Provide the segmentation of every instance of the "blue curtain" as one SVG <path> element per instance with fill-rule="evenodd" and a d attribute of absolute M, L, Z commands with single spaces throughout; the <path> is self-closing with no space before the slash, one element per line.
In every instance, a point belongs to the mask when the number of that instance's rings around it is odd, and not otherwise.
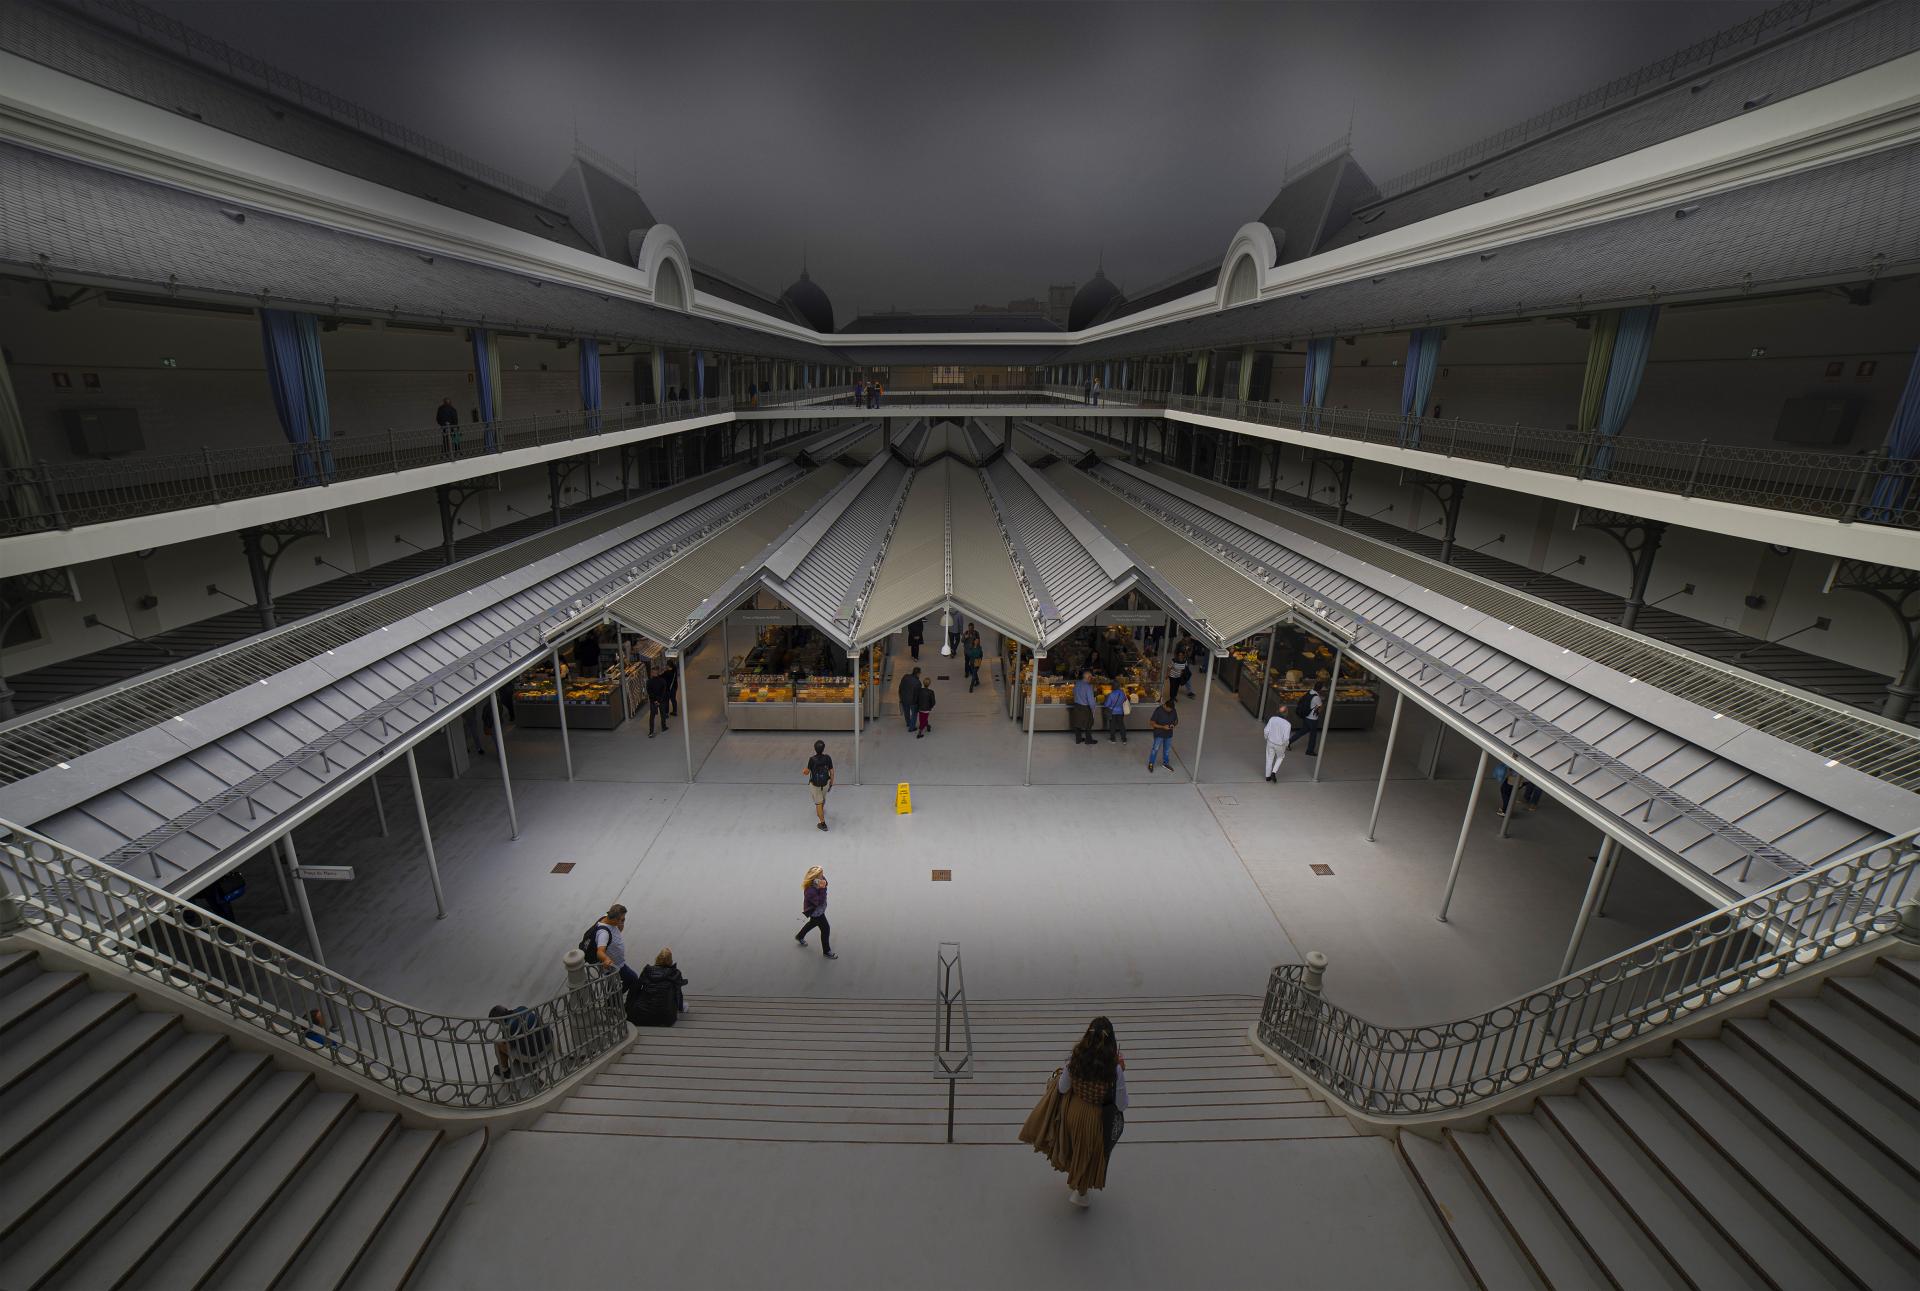
<path fill-rule="evenodd" d="M 693 355 L 695 380 L 695 399 L 704 399 L 705 371 L 704 352 L 695 351 Z"/>
<path fill-rule="evenodd" d="M 1418 446 L 1420 439 L 1420 428 L 1417 419 L 1425 414 L 1435 375 L 1440 344 L 1444 337 L 1444 328 L 1415 329 L 1410 335 L 1403 379 L 1401 410 L 1407 421 L 1403 424 L 1401 442 L 1408 447 Z"/>
<path fill-rule="evenodd" d="M 481 419 L 484 425 L 485 448 L 489 453 L 497 450 L 494 425 L 495 416 L 490 336 L 486 329 L 470 329 L 476 385 Z"/>
<path fill-rule="evenodd" d="M 1916 472 L 1920 470 L 1920 407 L 1920 350 L 1917 350 L 1899 403 L 1896 408 L 1884 450 L 1888 460 L 1885 472 L 1875 486 L 1869 507 L 1861 518 L 1884 523 L 1893 523 L 1908 500 Z"/>
<path fill-rule="evenodd" d="M 579 384 L 583 409 L 590 414 L 587 420 L 590 430 L 597 432 L 601 426 L 600 418 L 591 414 L 597 413 L 602 405 L 602 388 L 600 355 L 597 338 L 582 338 L 579 342 Z"/>
<path fill-rule="evenodd" d="M 1334 339 L 1330 337 L 1308 340 L 1303 383 L 1302 403 L 1316 412 L 1324 406 L 1329 380 Z M 1319 421 L 1317 414 L 1310 418 L 1313 429 L 1318 429 Z"/>
<path fill-rule="evenodd" d="M 295 463 L 296 478 L 301 485 L 333 479 L 334 465 L 330 450 L 330 420 L 317 321 L 312 315 L 265 308 L 259 310 L 267 375 L 278 418 L 289 443 L 296 446 Z"/>
<path fill-rule="evenodd" d="M 1656 304 L 1621 310 L 1597 427 L 1600 437 L 1608 438 L 1618 434 L 1627 421 L 1650 355 L 1659 309 Z M 1597 450 L 1593 473 L 1603 476 L 1611 465 L 1612 447 L 1604 444 Z"/>

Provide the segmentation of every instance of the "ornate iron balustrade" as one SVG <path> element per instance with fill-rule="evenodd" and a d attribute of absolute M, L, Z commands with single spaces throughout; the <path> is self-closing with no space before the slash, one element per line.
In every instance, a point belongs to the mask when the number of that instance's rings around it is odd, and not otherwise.
<path fill-rule="evenodd" d="M 212 1008 L 237 1025 L 307 1049 L 318 1060 L 381 1086 L 402 1100 L 432 1108 L 501 1109 L 529 1102 L 566 1082 L 629 1038 L 621 981 L 616 973 L 595 974 L 548 1000 L 508 1016 L 482 1018 L 445 1015 L 403 1004 L 175 896 L 24 828 L 0 820 L 0 861 L 12 873 L 0 898 L 0 933 L 32 929 L 85 956 L 111 964 L 163 990 Z"/>
<path fill-rule="evenodd" d="M 1348 1106 L 1371 1116 L 1404 1117 L 1457 1110 L 1558 1076 L 1568 1067 L 1749 991 L 1760 990 L 1856 946 L 1901 933 L 1920 936 L 1920 850 L 1914 844 L 1919 828 L 1809 871 L 1477 1016 L 1430 1026 L 1383 1028 L 1322 998 L 1311 966 L 1287 965 L 1273 969 L 1257 1031 L 1265 1044 Z"/>
<path fill-rule="evenodd" d="M 449 463 L 476 461 L 502 453 L 732 411 L 732 401 L 718 397 L 441 427 L 437 426 L 335 437 L 302 445 L 282 443 L 186 453 L 144 454 L 123 459 L 35 464 L 0 470 L 0 536 L 48 531 L 327 485 Z"/>
<path fill-rule="evenodd" d="M 1168 408 L 1462 459 L 1770 509 L 1909 528 L 1920 527 L 1920 458 L 1900 458 L 1881 453 L 1845 454 L 1781 449 L 1556 430 L 1369 411 L 1176 395 L 1167 398 Z"/>

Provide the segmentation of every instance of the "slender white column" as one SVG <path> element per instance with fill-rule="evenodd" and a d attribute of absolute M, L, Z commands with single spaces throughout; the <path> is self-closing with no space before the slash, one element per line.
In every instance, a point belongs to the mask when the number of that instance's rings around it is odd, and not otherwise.
<path fill-rule="evenodd" d="M 511 838 L 518 840 L 517 814 L 512 793 L 507 757 L 504 742 L 504 732 L 498 703 L 497 690 L 489 695 L 496 744 L 496 748 L 510 823 Z M 624 694 L 625 683 L 623 678 L 622 689 Z"/>
<path fill-rule="evenodd" d="M 287 872 L 292 881 L 309 943 L 309 947 L 312 959 L 323 966 L 325 962 L 304 880 L 297 874 L 298 860 L 291 832 L 289 831 L 280 838 Z"/>
<path fill-rule="evenodd" d="M 1391 760 L 1395 745 L 1405 697 L 1405 692 L 1396 688 L 1394 708 L 1391 715 L 1389 733 L 1372 807 L 1366 841 L 1375 841 L 1375 834 Z"/>
<path fill-rule="evenodd" d="M 562 738 L 568 781 L 574 780 L 574 773 L 570 747 L 570 740 L 564 707 L 564 681 L 559 651 L 556 646 L 551 652 L 551 660 L 556 690 L 556 708 L 559 728 Z"/>
<path fill-rule="evenodd" d="M 1480 787 L 1487 768 L 1488 752 L 1482 749 L 1471 781 L 1464 814 L 1438 918 L 1442 922 L 1447 922 L 1447 914 L 1458 878 Z"/>
<path fill-rule="evenodd" d="M 1330 735 L 1331 721 L 1343 663 L 1344 646 L 1337 646 L 1326 701 L 1321 714 L 1322 727 L 1317 741 L 1319 749 L 1314 768 L 1313 781 L 1319 783 L 1326 758 L 1326 751 Z"/>
<path fill-rule="evenodd" d="M 1593 864 L 1588 885 L 1559 972 L 1561 978 L 1571 972 L 1598 898 L 1604 877 L 1611 867 L 1617 848 L 1615 840 L 1610 835 L 1604 839 Z"/>
<path fill-rule="evenodd" d="M 856 649 L 853 660 L 854 678 L 853 693 L 854 701 L 853 740 L 855 785 L 861 785 L 861 763 L 860 736 L 863 723 L 863 711 L 861 702 L 862 660 L 863 651 Z"/>
<path fill-rule="evenodd" d="M 405 754 L 417 811 L 432 886 L 436 903 L 437 917 L 442 919 L 446 917 L 443 889 L 437 867 L 437 861 L 431 837 L 428 817 L 420 782 L 414 749 L 410 747 Z"/>
<path fill-rule="evenodd" d="M 1037 712 L 1037 685 L 1039 673 L 1039 662 L 1042 657 L 1036 650 L 1033 656 L 1033 664 L 1029 689 L 1029 704 L 1026 761 L 1026 767 L 1023 783 L 1030 787 L 1035 724 Z"/>
<path fill-rule="evenodd" d="M 687 782 L 692 783 L 694 779 L 694 769 L 691 751 L 690 720 L 690 706 L 687 695 L 687 675 L 689 667 L 689 657 L 684 653 L 679 657 L 677 673 L 679 717 L 682 723 L 686 766 Z"/>
<path fill-rule="evenodd" d="M 1214 667 L 1214 656 L 1210 646 L 1207 651 L 1207 660 L 1204 672 L 1201 718 L 1190 781 L 1197 785 L 1204 744 L 1212 688 L 1211 684 Z"/>
<path fill-rule="evenodd" d="M 369 776 L 368 781 L 374 798 L 381 837 L 389 837 L 389 829 L 384 809 L 382 794 L 377 779 L 377 775 Z"/>

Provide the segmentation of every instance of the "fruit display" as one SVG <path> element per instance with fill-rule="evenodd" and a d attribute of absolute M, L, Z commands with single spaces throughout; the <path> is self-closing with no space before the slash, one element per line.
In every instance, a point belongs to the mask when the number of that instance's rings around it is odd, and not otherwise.
<path fill-rule="evenodd" d="M 794 700 L 795 686 L 788 676 L 746 673 L 736 673 L 729 676 L 727 688 L 728 703 L 789 703 Z"/>

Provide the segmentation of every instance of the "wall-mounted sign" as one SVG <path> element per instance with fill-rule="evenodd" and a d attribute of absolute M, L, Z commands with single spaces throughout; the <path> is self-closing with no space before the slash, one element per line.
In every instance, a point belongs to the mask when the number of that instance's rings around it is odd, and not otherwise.
<path fill-rule="evenodd" d="M 788 610 L 742 610 L 729 615 L 727 620 L 729 624 L 753 626 L 796 626 L 799 621 L 796 612 Z"/>
<path fill-rule="evenodd" d="M 352 866 L 295 866 L 292 872 L 296 878 L 306 881 L 351 881 L 356 877 Z"/>
<path fill-rule="evenodd" d="M 1139 610 L 1135 611 L 1111 611 L 1098 614 L 1094 617 L 1094 623 L 1098 626 L 1159 626 L 1166 623 L 1168 617 L 1163 611 Z"/>

